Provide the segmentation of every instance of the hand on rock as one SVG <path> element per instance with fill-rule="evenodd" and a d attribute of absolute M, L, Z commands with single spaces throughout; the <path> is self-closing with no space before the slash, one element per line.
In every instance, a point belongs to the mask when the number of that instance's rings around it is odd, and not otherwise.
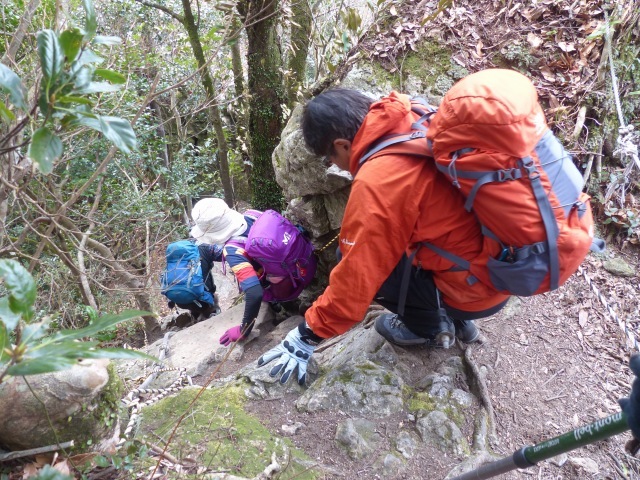
<path fill-rule="evenodd" d="M 263 366 L 277 359 L 277 363 L 272 367 L 269 373 L 271 377 L 276 377 L 280 374 L 280 384 L 286 384 L 290 378 L 297 370 L 297 380 L 299 385 L 304 385 L 305 383 L 308 362 L 315 349 L 319 340 L 304 322 L 297 327 L 290 331 L 281 343 L 264 354 L 258 360 L 258 366 Z"/>
<path fill-rule="evenodd" d="M 219 341 L 221 345 L 228 346 L 232 342 L 236 342 L 245 338 L 242 334 L 242 326 L 238 325 L 229 329 L 220 337 Z"/>

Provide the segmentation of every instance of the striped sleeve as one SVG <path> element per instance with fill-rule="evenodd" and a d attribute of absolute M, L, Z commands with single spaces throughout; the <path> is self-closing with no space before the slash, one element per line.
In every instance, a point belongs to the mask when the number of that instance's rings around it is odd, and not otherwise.
<path fill-rule="evenodd" d="M 225 245 L 223 249 L 224 257 L 230 267 L 238 282 L 241 291 L 245 291 L 249 288 L 260 284 L 258 274 L 246 256 L 244 249 L 231 245 Z"/>

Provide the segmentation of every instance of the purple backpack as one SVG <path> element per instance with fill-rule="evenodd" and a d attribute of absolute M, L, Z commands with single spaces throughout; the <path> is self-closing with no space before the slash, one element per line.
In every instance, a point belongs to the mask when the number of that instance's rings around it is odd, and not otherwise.
<path fill-rule="evenodd" d="M 249 210 L 244 214 L 257 217 L 250 230 L 248 236 L 242 245 L 248 257 L 262 266 L 263 270 L 261 280 L 266 280 L 267 284 L 263 294 L 263 300 L 268 302 L 275 301 L 289 301 L 298 297 L 304 288 L 310 284 L 316 274 L 317 262 L 313 245 L 294 224 L 274 210 L 267 210 L 262 214 L 254 210 Z M 229 243 L 239 245 L 238 238 L 234 237 Z"/>

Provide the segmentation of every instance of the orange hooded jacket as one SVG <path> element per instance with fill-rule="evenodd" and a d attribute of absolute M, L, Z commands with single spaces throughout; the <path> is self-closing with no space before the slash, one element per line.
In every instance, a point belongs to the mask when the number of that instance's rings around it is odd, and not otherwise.
<path fill-rule="evenodd" d="M 342 259 L 331 272 L 329 286 L 305 314 L 306 322 L 316 335 L 327 338 L 341 334 L 363 319 L 367 309 L 378 290 L 394 269 L 404 253 L 411 254 L 421 242 L 429 242 L 469 261 L 484 259 L 497 253 L 487 251 L 479 225 L 474 215 L 465 211 L 463 198 L 444 176 L 438 173 L 432 161 L 407 154 L 407 148 L 414 149 L 418 153 L 427 154 L 426 141 L 416 141 L 390 147 L 365 162 L 358 171 L 358 161 L 375 142 L 385 135 L 411 132 L 411 125 L 418 117 L 411 109 L 409 96 L 392 92 L 389 96 L 373 104 L 352 143 L 350 170 L 355 177 L 345 211 L 339 239 Z M 472 312 L 488 309 L 504 301 L 507 297 L 479 281 L 472 285 L 467 284 L 468 272 L 449 272 L 454 264 L 426 248 L 421 248 L 413 263 L 433 272 L 435 282 L 446 304 L 457 309 Z"/>

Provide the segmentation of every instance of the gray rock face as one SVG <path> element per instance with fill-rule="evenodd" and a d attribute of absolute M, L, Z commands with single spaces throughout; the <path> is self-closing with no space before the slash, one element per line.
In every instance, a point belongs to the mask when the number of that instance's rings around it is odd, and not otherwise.
<path fill-rule="evenodd" d="M 381 478 L 397 478 L 398 471 L 402 469 L 404 465 L 401 459 L 390 453 L 388 453 L 383 455 L 376 461 L 375 465 L 375 469 L 385 475 Z"/>
<path fill-rule="evenodd" d="M 393 349 L 372 329 L 356 328 L 351 330 L 338 344 L 327 350 L 325 354 L 317 356 L 317 360 L 328 372 L 310 386 L 308 390 L 297 400 L 296 406 L 303 411 L 339 410 L 354 414 L 373 414 L 379 417 L 399 412 L 404 406 L 402 390 L 405 383 L 400 372 L 396 367 L 399 361 Z"/>
<path fill-rule="evenodd" d="M 244 311 L 244 303 L 235 306 L 215 316 L 184 329 L 174 332 L 167 332 L 164 337 L 146 347 L 146 352 L 162 360 L 166 367 L 185 368 L 188 375 L 192 376 L 201 375 L 211 368 L 212 364 L 220 362 L 227 357 L 234 361 L 240 360 L 244 354 L 244 347 L 260 335 L 260 326 L 274 318 L 273 311 L 263 302 L 255 322 L 255 326 L 247 339 L 238 343 L 228 357 L 230 346 L 226 347 L 219 344 L 219 339 L 227 329 L 241 324 Z M 118 362 L 118 372 L 125 381 L 133 381 L 144 380 L 149 374 L 150 366 L 149 362 L 143 361 Z M 159 388 L 169 386 L 163 379 L 159 377 L 157 381 L 151 383 L 148 387 Z M 171 379 L 170 384 L 175 378 L 175 374 L 171 373 L 166 377 Z"/>
<path fill-rule="evenodd" d="M 425 443 L 434 445 L 445 451 L 449 450 L 458 455 L 469 453 L 469 446 L 465 438 L 459 428 L 453 421 L 449 419 L 445 413 L 435 410 L 418 420 L 416 426 L 422 438 Z"/>
<path fill-rule="evenodd" d="M 405 431 L 401 431 L 396 439 L 395 446 L 396 450 L 401 453 L 404 458 L 409 459 L 413 457 L 416 451 L 419 447 L 419 443 L 420 439 L 413 433 Z"/>
<path fill-rule="evenodd" d="M 616 258 L 612 258 L 604 262 L 603 266 L 605 270 L 612 274 L 616 276 L 625 277 L 631 277 L 635 276 L 635 272 L 633 268 L 626 262 L 622 259 L 617 257 Z"/>
<path fill-rule="evenodd" d="M 104 359 L 84 360 L 69 370 L 26 377 L 29 387 L 23 377 L 9 377 L 0 386 L 0 444 L 10 450 L 20 450 L 46 446 L 56 443 L 74 440 L 76 445 L 82 447 L 90 438 L 95 445 L 104 438 L 111 437 L 118 427 L 117 416 L 118 406 L 122 386 L 118 377 L 109 373 L 109 360 Z M 57 435 L 57 439 L 49 424 L 49 417 Z"/>
<path fill-rule="evenodd" d="M 275 150 L 273 156 L 273 162 L 277 182 L 284 189 L 285 199 L 290 200 L 311 195 L 328 195 L 349 186 L 351 182 L 350 174 L 335 167 L 325 168 L 320 158 L 307 149 L 299 126 L 302 115 L 303 107 L 299 104 L 294 110 L 281 136 L 281 141 Z"/>
<path fill-rule="evenodd" d="M 339 410 L 349 413 L 366 414 L 385 416 L 401 411 L 403 407 L 402 390 L 404 383 L 401 377 L 392 371 L 370 362 L 350 363 L 331 371 L 313 384 L 297 402 L 296 406 L 301 410 L 311 412 L 323 410 Z"/>
<path fill-rule="evenodd" d="M 348 419 L 337 426 L 335 438 L 339 445 L 346 449 L 347 453 L 352 459 L 357 460 L 361 459 L 375 451 L 375 445 L 379 439 L 375 431 L 375 424 L 365 419 Z"/>

